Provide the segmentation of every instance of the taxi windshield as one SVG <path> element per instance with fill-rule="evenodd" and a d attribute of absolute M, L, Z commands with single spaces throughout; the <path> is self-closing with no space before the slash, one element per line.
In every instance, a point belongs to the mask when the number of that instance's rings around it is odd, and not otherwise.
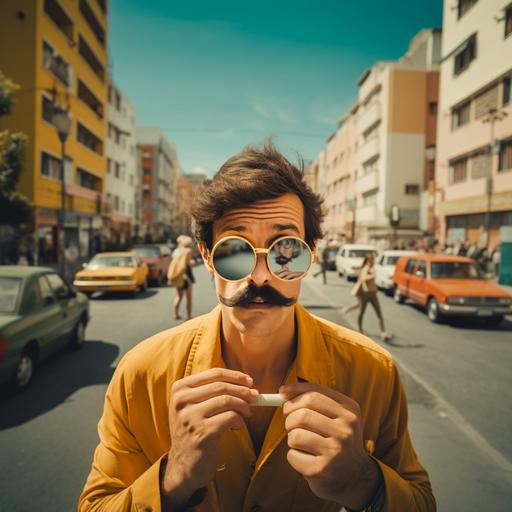
<path fill-rule="evenodd" d="M 93 269 L 111 267 L 135 267 L 135 264 L 131 256 L 95 256 L 88 265 L 89 268 Z"/>

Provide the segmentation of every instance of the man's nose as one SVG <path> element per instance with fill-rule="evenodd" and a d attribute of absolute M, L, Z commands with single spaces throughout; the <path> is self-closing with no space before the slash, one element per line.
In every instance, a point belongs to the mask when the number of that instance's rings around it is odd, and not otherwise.
<path fill-rule="evenodd" d="M 271 278 L 271 274 L 267 264 L 266 254 L 258 254 L 255 267 L 249 278 L 256 286 L 261 286 L 268 283 Z"/>

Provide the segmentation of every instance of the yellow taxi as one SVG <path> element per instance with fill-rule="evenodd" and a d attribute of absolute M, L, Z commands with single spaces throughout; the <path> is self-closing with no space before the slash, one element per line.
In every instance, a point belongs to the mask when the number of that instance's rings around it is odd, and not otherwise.
<path fill-rule="evenodd" d="M 84 268 L 75 275 L 74 286 L 80 291 L 86 294 L 91 294 L 95 292 L 131 292 L 135 294 L 140 291 L 143 292 L 147 289 L 148 273 L 148 269 L 147 264 L 143 261 L 139 255 L 133 252 L 105 252 L 96 254 Z"/>

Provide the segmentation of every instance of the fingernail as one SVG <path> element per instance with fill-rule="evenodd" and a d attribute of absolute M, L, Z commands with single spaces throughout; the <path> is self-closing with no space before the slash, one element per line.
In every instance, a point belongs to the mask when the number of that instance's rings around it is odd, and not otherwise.
<path fill-rule="evenodd" d="M 259 392 L 258 390 L 253 388 L 254 389 L 250 389 L 250 395 L 256 398 L 259 396 Z"/>

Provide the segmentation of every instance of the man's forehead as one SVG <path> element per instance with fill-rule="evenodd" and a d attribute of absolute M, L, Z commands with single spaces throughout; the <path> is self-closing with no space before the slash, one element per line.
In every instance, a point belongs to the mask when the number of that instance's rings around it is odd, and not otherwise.
<path fill-rule="evenodd" d="M 234 230 L 238 227 L 252 225 L 256 222 L 272 225 L 282 226 L 293 225 L 300 234 L 304 234 L 304 209 L 302 203 L 297 195 L 288 193 L 278 198 L 265 200 L 252 203 L 246 206 L 240 207 L 229 211 L 214 223 L 214 235 L 215 237 L 225 231 Z"/>

